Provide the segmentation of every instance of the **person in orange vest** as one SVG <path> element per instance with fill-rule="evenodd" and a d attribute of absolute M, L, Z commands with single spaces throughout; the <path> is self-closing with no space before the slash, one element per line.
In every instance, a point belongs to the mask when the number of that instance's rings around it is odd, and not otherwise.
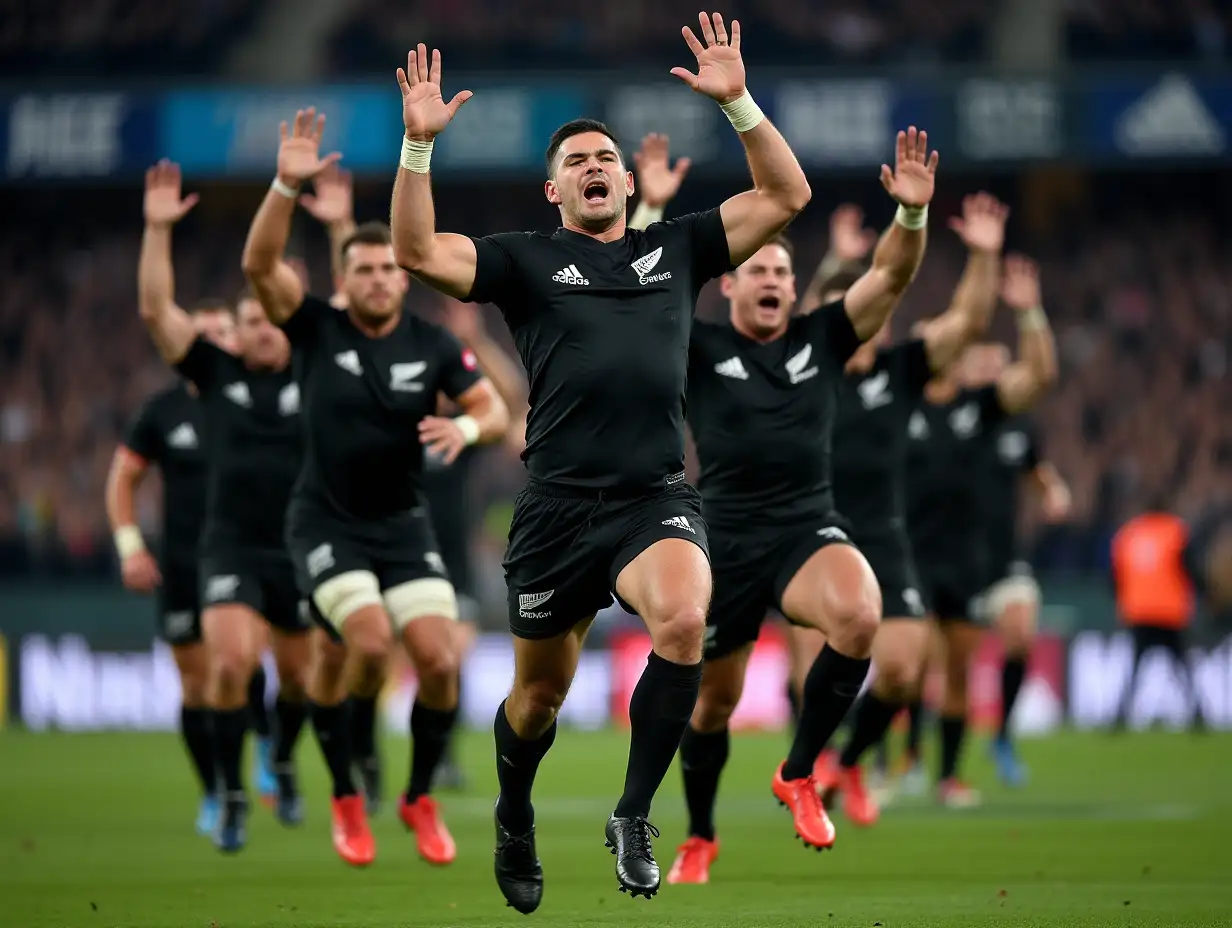
<path fill-rule="evenodd" d="M 1129 520 L 1116 532 L 1111 545 L 1111 563 L 1119 617 L 1131 632 L 1134 648 L 1133 668 L 1122 697 L 1115 724 L 1118 730 L 1126 726 L 1142 661 L 1148 652 L 1162 647 L 1171 657 L 1193 708 L 1192 722 L 1195 728 L 1204 727 L 1204 719 L 1192 672 L 1185 654 L 1185 635 L 1195 609 L 1195 583 L 1193 574 L 1189 528 L 1182 519 L 1168 512 L 1166 506 L 1158 505 Z"/>

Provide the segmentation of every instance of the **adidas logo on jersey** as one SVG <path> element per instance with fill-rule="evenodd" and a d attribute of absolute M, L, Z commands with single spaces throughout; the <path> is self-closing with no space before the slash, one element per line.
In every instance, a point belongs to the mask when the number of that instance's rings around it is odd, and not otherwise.
<path fill-rule="evenodd" d="M 652 275 L 650 273 L 658 263 L 662 255 L 663 247 L 661 246 L 648 254 L 632 262 L 631 266 L 639 274 L 639 283 L 644 286 L 650 283 L 671 279 L 671 272 L 667 271 Z"/>
<path fill-rule="evenodd" d="M 557 282 L 580 286 L 588 286 L 590 282 L 581 273 L 575 266 L 571 264 L 567 267 L 562 269 L 552 276 L 552 280 Z"/>
<path fill-rule="evenodd" d="M 693 534 L 697 534 L 695 530 L 690 524 L 686 518 L 682 516 L 675 516 L 662 521 L 662 525 L 687 531 Z"/>
<path fill-rule="evenodd" d="M 739 357 L 733 357 L 715 365 L 715 372 L 722 376 L 742 380 L 750 379 L 747 371 L 744 367 Z"/>
<path fill-rule="evenodd" d="M 188 449 L 197 448 L 199 444 L 197 435 L 191 423 L 185 422 L 176 427 L 173 431 L 169 433 L 166 440 L 169 447 L 181 449 Z"/>

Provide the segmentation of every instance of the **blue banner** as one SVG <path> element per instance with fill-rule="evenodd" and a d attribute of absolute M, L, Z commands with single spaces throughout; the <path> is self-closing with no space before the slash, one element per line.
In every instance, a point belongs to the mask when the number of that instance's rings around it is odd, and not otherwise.
<path fill-rule="evenodd" d="M 950 167 L 1060 161 L 1091 165 L 1225 162 L 1232 146 L 1232 74 L 1157 73 L 1120 75 L 1078 74 L 1059 79 L 972 74 L 923 79 L 755 74 L 751 90 L 810 170 L 872 169 L 892 156 L 894 132 L 911 124 L 924 127 Z M 390 83 L 285 89 L 232 87 L 149 93 L 29 94 L 1 99 L 0 147 L 8 180 L 131 177 L 162 156 L 177 160 L 190 178 L 265 179 L 275 168 L 279 124 L 310 104 L 328 116 L 323 150 L 342 150 L 346 167 L 368 175 L 393 174 L 402 134 L 398 89 Z M 468 86 L 476 93 L 438 140 L 432 169 L 440 177 L 541 175 L 542 151 L 557 125 L 584 114 L 606 120 L 629 148 L 648 132 L 670 133 L 674 153 L 691 157 L 701 174 L 744 174 L 743 148 L 717 106 L 672 79 L 583 74 L 544 79 L 458 76 L 449 89 Z"/>
<path fill-rule="evenodd" d="M 25 94 L 0 101 L 4 116 L 0 124 L 0 150 L 4 157 L 4 176 L 10 179 L 102 178 L 144 171 L 158 156 L 159 104 L 155 98 L 116 93 L 73 93 L 69 94 Z"/>

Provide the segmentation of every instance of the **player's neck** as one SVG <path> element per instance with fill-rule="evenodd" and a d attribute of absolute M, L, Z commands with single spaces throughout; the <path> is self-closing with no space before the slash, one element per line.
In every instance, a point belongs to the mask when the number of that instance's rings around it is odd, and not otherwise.
<path fill-rule="evenodd" d="M 256 362 L 250 358 L 245 356 L 242 361 L 249 370 L 280 371 L 286 368 L 290 361 L 290 350 L 289 345 L 282 348 L 274 361 L 268 364 L 263 364 Z"/>
<path fill-rule="evenodd" d="M 743 337 L 758 344 L 767 344 L 779 339 L 786 333 L 788 326 L 787 321 L 780 327 L 767 333 L 755 330 L 744 324 L 733 309 L 730 314 L 730 321 L 734 330 Z"/>
<path fill-rule="evenodd" d="M 351 307 L 346 310 L 350 320 L 359 331 L 366 336 L 373 339 L 383 338 L 396 329 L 402 318 L 402 310 L 398 309 L 390 318 L 377 321 L 363 319 Z"/>
<path fill-rule="evenodd" d="M 586 237 L 602 243 L 609 243 L 623 239 L 626 231 L 626 218 L 622 215 L 612 227 L 601 232 L 596 233 L 578 226 L 562 216 L 563 229 Z"/>
<path fill-rule="evenodd" d="M 926 400 L 936 405 L 942 405 L 952 400 L 959 393 L 959 386 L 956 381 L 948 379 L 941 380 L 933 379 L 926 384 L 924 394 Z"/>

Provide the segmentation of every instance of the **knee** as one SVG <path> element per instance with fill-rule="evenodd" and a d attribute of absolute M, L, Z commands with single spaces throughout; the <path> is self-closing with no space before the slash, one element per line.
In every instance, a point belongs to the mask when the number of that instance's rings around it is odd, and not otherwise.
<path fill-rule="evenodd" d="M 1034 624 L 1029 617 L 1010 614 L 999 624 L 998 629 L 1005 654 L 1014 657 L 1025 657 L 1030 652 L 1035 636 Z"/>
<path fill-rule="evenodd" d="M 392 646 L 392 633 L 383 611 L 368 621 L 348 621 L 344 631 L 344 636 L 347 650 L 353 655 L 352 659 L 368 673 L 382 673 Z"/>
<path fill-rule="evenodd" d="M 852 657 L 866 657 L 871 654 L 875 637 L 881 621 L 882 606 L 880 592 L 874 589 L 864 591 L 838 611 L 829 637 L 833 646 Z"/>
<path fill-rule="evenodd" d="M 301 665 L 295 665 L 288 667 L 278 666 L 278 677 L 279 681 L 278 698 L 286 702 L 302 702 L 306 697 L 307 693 L 308 675 L 307 668 Z"/>
<path fill-rule="evenodd" d="M 431 636 L 432 640 L 417 642 L 412 652 L 415 670 L 421 681 L 451 681 L 458 675 L 460 662 L 457 643 L 452 633 Z"/>
<path fill-rule="evenodd" d="M 878 694 L 895 702 L 904 702 L 914 697 L 919 688 L 920 670 L 919 661 L 907 659 L 906 655 L 892 655 L 879 662 L 876 667 L 876 679 L 873 687 Z"/>
<path fill-rule="evenodd" d="M 506 713 L 515 731 L 545 731 L 557 717 L 567 692 L 567 687 L 561 687 L 549 681 L 521 682 L 515 680 L 514 686 L 506 703 Z"/>
<path fill-rule="evenodd" d="M 256 664 L 255 656 L 238 647 L 226 647 L 218 649 L 211 655 L 209 676 L 215 692 L 224 698 L 241 694 L 246 696 L 248 684 Z"/>
<path fill-rule="evenodd" d="M 208 685 L 208 676 L 201 671 L 181 674 L 181 693 L 182 703 L 185 707 L 192 708 L 202 707 L 206 704 Z"/>
<path fill-rule="evenodd" d="M 681 663 L 694 663 L 701 660 L 706 624 L 706 607 L 694 602 L 681 602 L 663 610 L 651 625 L 654 650 L 663 657 Z"/>
<path fill-rule="evenodd" d="M 696 731 L 706 733 L 717 731 L 727 727 L 741 696 L 741 687 L 727 683 L 719 685 L 703 685 L 699 693 L 691 724 Z"/>

